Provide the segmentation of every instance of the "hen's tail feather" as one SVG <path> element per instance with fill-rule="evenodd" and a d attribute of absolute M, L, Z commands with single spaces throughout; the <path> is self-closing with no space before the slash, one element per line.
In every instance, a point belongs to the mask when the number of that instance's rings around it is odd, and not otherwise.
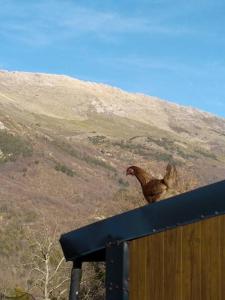
<path fill-rule="evenodd" d="M 177 174 L 177 170 L 175 166 L 176 165 L 173 165 L 169 163 L 167 166 L 166 171 L 166 173 L 163 179 L 164 181 L 164 182 L 168 188 L 173 188 L 177 183 L 177 179 L 178 175 Z"/>

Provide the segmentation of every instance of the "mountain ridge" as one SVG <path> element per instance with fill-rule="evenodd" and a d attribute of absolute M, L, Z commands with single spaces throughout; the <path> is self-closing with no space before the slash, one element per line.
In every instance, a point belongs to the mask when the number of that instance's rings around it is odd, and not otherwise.
<path fill-rule="evenodd" d="M 9 76 L 13 75 L 17 76 L 18 74 L 18 78 L 21 79 L 22 75 L 28 76 L 29 78 L 34 77 L 35 82 L 37 83 L 37 79 L 43 77 L 43 79 L 55 78 L 61 80 L 67 80 L 71 82 L 71 81 L 77 83 L 86 87 L 102 87 L 111 91 L 121 92 L 121 93 L 135 96 L 143 98 L 149 98 L 149 99 L 158 101 L 163 103 L 166 104 L 186 110 L 189 112 L 198 113 L 210 116 L 211 117 L 215 117 L 220 119 L 224 119 L 224 118 L 213 113 L 205 111 L 201 109 L 193 107 L 194 106 L 182 105 L 177 103 L 166 99 L 162 99 L 156 96 L 152 96 L 144 93 L 138 92 L 131 92 L 127 91 L 122 88 L 110 85 L 110 84 L 103 83 L 87 80 L 83 80 L 64 74 L 58 74 L 39 72 L 17 71 L 0 70 L 0 74 L 8 74 Z M 26 81 L 26 77 L 22 80 Z M 44 84 L 43 80 L 41 83 Z"/>

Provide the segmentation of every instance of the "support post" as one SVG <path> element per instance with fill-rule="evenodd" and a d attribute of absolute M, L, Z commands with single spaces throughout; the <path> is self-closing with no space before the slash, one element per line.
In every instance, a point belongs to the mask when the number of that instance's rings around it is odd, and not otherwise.
<path fill-rule="evenodd" d="M 128 284 L 129 278 L 128 279 L 129 273 L 129 261 L 128 252 L 129 248 L 127 242 L 122 242 L 116 241 L 107 243 L 106 250 L 106 300 L 129 300 L 129 288 Z"/>
<path fill-rule="evenodd" d="M 79 296 L 80 290 L 80 284 L 82 272 L 82 266 L 81 262 L 74 262 L 71 272 L 70 293 L 69 291 L 69 300 L 79 300 L 80 298 L 80 294 Z"/>

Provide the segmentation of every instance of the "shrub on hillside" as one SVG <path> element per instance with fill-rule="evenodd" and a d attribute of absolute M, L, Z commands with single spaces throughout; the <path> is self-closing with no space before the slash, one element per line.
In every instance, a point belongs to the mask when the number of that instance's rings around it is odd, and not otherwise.
<path fill-rule="evenodd" d="M 6 131 L 0 131 L 0 148 L 2 155 L 0 159 L 2 161 L 7 161 L 12 160 L 10 161 L 16 160 L 16 159 L 20 154 L 24 157 L 31 156 L 33 152 L 32 146 L 24 139 L 22 137 L 13 135 L 14 134 L 9 133 Z"/>
<path fill-rule="evenodd" d="M 59 164 L 59 163 L 55 166 L 55 170 L 60 171 L 64 173 L 69 176 L 73 177 L 75 173 L 74 171 L 69 168 L 65 165 L 63 164 Z"/>

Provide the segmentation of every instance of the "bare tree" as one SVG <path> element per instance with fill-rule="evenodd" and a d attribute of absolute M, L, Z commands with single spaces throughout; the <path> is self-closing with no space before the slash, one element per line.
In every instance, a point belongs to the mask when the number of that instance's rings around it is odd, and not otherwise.
<path fill-rule="evenodd" d="M 57 232 L 57 225 L 52 231 L 45 223 L 42 226 L 37 229 L 28 228 L 27 233 L 28 231 L 27 238 L 29 242 L 30 251 L 31 255 L 27 264 L 27 268 L 30 272 L 30 278 L 33 278 L 30 282 L 30 290 L 39 290 L 38 294 L 40 295 L 41 299 L 48 300 L 53 299 L 61 299 L 65 295 L 68 290 L 69 272 L 68 267 L 65 263 L 65 260 L 62 254 L 58 243 Z"/>

